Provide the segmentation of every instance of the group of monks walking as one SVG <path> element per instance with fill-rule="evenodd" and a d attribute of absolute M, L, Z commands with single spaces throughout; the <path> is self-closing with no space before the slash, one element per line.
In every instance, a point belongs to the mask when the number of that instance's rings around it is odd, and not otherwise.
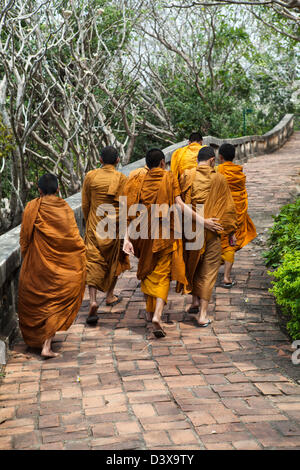
<path fill-rule="evenodd" d="M 86 285 L 88 286 L 90 303 L 86 322 L 89 326 L 98 322 L 97 291 L 106 292 L 105 303 L 109 306 L 116 305 L 123 298 L 114 294 L 118 276 L 130 268 L 130 255 L 138 258 L 137 278 L 141 281 L 141 289 L 145 296 L 147 320 L 152 323 L 154 337 L 159 338 L 166 336 L 162 321 L 163 308 L 167 302 L 171 280 L 176 281 L 176 292 L 193 296 L 188 312 L 196 327 L 207 327 L 212 322 L 207 313 L 208 306 L 221 264 L 225 264 L 223 287 L 230 288 L 236 283 L 230 276 L 235 252 L 255 238 L 256 230 L 247 212 L 248 202 L 245 183 L 246 179 L 241 166 L 233 163 L 235 147 L 226 143 L 219 148 L 219 165 L 215 167 L 215 153 L 212 147 L 203 145 L 200 133 L 192 133 L 188 145 L 177 150 L 172 155 L 170 172 L 166 168 L 164 153 L 159 149 L 150 149 L 145 156 L 146 165 L 130 173 L 128 178 L 116 169 L 120 159 L 115 147 L 105 147 L 101 152 L 101 168 L 88 172 L 84 180 L 82 190 L 82 211 L 85 221 L 85 237 L 82 241 L 73 212 L 66 202 L 57 196 L 58 188 L 57 178 L 51 174 L 42 175 L 38 184 L 40 197 L 29 202 L 25 208 L 21 227 L 20 244 L 23 261 L 20 274 L 18 311 L 20 327 L 25 343 L 31 347 L 40 348 L 42 357 L 56 357 L 50 344 L 56 332 L 67 330 L 74 321 L 81 305 Z M 99 223 L 104 222 L 112 218 L 116 228 L 114 235 L 99 236 Z M 125 234 L 121 229 L 121 200 L 126 202 Z M 140 236 L 136 236 L 138 227 Z"/>

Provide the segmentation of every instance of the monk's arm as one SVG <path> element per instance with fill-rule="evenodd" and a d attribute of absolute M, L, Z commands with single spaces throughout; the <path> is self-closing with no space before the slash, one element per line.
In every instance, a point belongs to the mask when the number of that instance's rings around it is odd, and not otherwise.
<path fill-rule="evenodd" d="M 30 238 L 28 230 L 28 226 L 30 225 L 30 203 L 26 205 L 26 206 L 23 213 L 21 226 L 20 233 L 20 248 L 22 259 L 24 258 L 30 243 Z"/>
<path fill-rule="evenodd" d="M 176 204 L 180 209 L 182 212 L 192 217 L 192 219 L 201 224 L 204 224 L 204 228 L 205 228 L 212 231 L 221 231 L 223 230 L 222 226 L 218 223 L 218 219 L 214 218 L 210 218 L 206 219 L 202 217 L 198 214 L 186 204 L 183 201 L 180 196 L 176 196 L 175 199 Z"/>
<path fill-rule="evenodd" d="M 82 210 L 85 221 L 87 221 L 90 209 L 90 194 L 89 179 L 89 175 L 87 175 L 84 180 L 82 190 Z"/>

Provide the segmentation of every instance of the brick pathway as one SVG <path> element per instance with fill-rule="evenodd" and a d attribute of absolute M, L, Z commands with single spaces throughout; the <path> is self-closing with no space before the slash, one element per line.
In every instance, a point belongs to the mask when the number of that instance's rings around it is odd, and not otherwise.
<path fill-rule="evenodd" d="M 212 327 L 201 330 L 194 328 L 184 310 L 190 301 L 190 297 L 176 295 L 172 286 L 165 315 L 167 338 L 155 340 L 144 318 L 144 304 L 134 269 L 122 276 L 117 285 L 124 298 L 121 304 L 109 309 L 101 304 L 99 324 L 94 328 L 84 326 L 89 303 L 86 297 L 77 320 L 67 333 L 58 333 L 54 349 L 62 354 L 60 358 L 45 361 L 27 348 L 22 341 L 15 345 L 6 368 L 6 375 L 0 386 L 0 449 L 224 449 L 300 449 L 300 387 L 297 382 L 300 378 L 300 367 L 291 363 L 291 344 L 279 328 L 274 302 L 267 289 L 271 285 L 260 255 L 266 227 L 272 224 L 271 214 L 291 198 L 291 191 L 297 182 L 295 177 L 299 166 L 300 133 L 296 133 L 279 153 L 253 158 L 245 167 L 248 183 L 250 213 L 257 225 L 259 238 L 238 254 L 234 272 L 238 285 L 229 291 L 217 286 L 209 309 L 214 320 Z"/>

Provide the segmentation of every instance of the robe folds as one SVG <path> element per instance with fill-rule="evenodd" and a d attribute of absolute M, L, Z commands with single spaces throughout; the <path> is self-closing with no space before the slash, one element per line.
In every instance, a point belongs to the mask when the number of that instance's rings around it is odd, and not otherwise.
<path fill-rule="evenodd" d="M 207 165 L 199 165 L 198 167 L 190 170 L 186 170 L 180 179 L 180 185 L 183 199 L 186 204 L 191 204 L 196 212 L 196 204 L 204 204 L 204 218 L 218 218 L 224 230 L 224 235 L 227 236 L 235 231 L 237 227 L 237 217 L 233 200 L 227 183 L 225 177 Z M 200 249 L 190 250 L 186 250 L 186 242 L 184 245 L 184 258 L 186 266 L 186 272 L 188 283 L 188 290 L 203 299 L 210 300 L 211 295 L 216 279 L 221 262 L 221 245 L 220 234 L 204 229 L 204 238 L 203 245 Z M 183 286 L 177 285 L 177 291 L 181 290 Z M 195 224 L 193 220 L 193 228 L 195 231 Z"/>
<path fill-rule="evenodd" d="M 117 276 L 121 274 L 124 270 L 130 269 L 129 257 L 123 252 L 121 240 L 119 237 L 119 198 L 122 196 L 125 183 L 127 179 L 125 175 L 117 171 L 113 165 L 105 165 L 99 169 L 92 170 L 86 175 L 82 189 L 82 209 L 86 224 L 85 238 L 87 267 L 87 285 L 94 287 L 103 292 L 107 292 Z M 115 232 L 111 238 L 106 238 L 102 237 L 98 229 L 98 224 L 106 217 L 110 218 L 112 224 L 115 224 Z M 109 213 L 104 211 L 106 204 L 111 208 Z M 103 206 L 103 211 L 98 210 Z"/>
<path fill-rule="evenodd" d="M 129 178 L 133 178 L 131 177 L 136 176 L 140 173 L 144 174 L 148 172 L 149 170 L 149 169 L 146 164 L 144 167 L 141 167 L 131 171 L 129 175 Z"/>
<path fill-rule="evenodd" d="M 185 170 L 195 168 L 197 167 L 198 163 L 197 159 L 199 151 L 203 146 L 199 143 L 193 142 L 188 145 L 184 147 L 178 149 L 172 154 L 171 161 L 171 165 L 170 169 L 178 180 Z"/>
<path fill-rule="evenodd" d="M 41 348 L 46 340 L 54 336 L 57 331 L 66 331 L 73 323 L 81 305 L 84 293 L 86 273 L 85 246 L 78 229 L 73 211 L 64 200 L 53 195 L 49 195 L 32 200 L 26 205 L 23 215 L 20 236 L 20 246 L 23 259 L 20 273 L 18 307 L 19 324 L 25 343 L 32 347 Z"/>
<path fill-rule="evenodd" d="M 217 171 L 222 174 L 223 174 L 227 181 L 234 201 L 238 220 L 238 225 L 235 234 L 237 241 L 236 246 L 231 247 L 228 242 L 228 237 L 221 235 L 222 252 L 222 259 L 234 263 L 234 253 L 239 250 L 253 240 L 257 235 L 255 227 L 247 212 L 248 206 L 248 200 L 246 188 L 246 177 L 241 166 L 228 161 L 218 166 Z"/>
<path fill-rule="evenodd" d="M 162 298 L 166 303 L 171 279 L 187 284 L 183 259 L 182 239 L 176 239 L 173 216 L 169 217 L 169 207 L 175 204 L 175 197 L 180 196 L 180 188 L 172 173 L 160 168 L 154 168 L 145 173 L 139 173 L 128 180 L 125 186 L 125 193 L 127 197 L 127 203 L 129 214 L 128 219 L 129 223 L 137 219 L 137 215 L 130 215 L 130 208 L 136 204 L 143 204 L 147 210 L 141 215 L 141 226 L 148 226 L 148 232 L 144 238 L 134 239 L 130 237 L 130 224 L 129 228 L 129 236 L 134 248 L 135 255 L 138 259 L 137 277 L 141 281 L 141 290 L 148 296 L 147 309 L 150 313 L 155 311 L 156 298 Z M 153 212 L 151 221 L 151 208 L 153 204 L 165 205 L 163 211 L 159 213 Z M 168 237 L 164 238 L 163 225 L 165 221 L 170 221 L 170 232 Z M 157 227 L 151 232 L 151 225 Z"/>

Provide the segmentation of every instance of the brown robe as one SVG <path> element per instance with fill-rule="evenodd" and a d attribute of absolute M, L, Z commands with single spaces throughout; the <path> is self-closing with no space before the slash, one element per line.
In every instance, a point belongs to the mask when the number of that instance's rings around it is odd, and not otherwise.
<path fill-rule="evenodd" d="M 180 183 L 183 201 L 187 204 L 192 204 L 194 211 L 197 204 L 204 204 L 204 218 L 218 218 L 224 230 L 224 234 L 228 235 L 236 231 L 237 225 L 237 216 L 233 199 L 232 198 L 229 187 L 223 175 L 216 173 L 214 169 L 207 165 L 198 165 L 197 168 L 186 170 L 180 179 Z M 201 249 L 191 250 L 184 250 L 184 256 L 186 267 L 187 278 L 189 283 L 188 288 L 192 293 L 209 301 L 221 262 L 221 246 L 220 235 L 208 230 L 204 230 L 204 242 Z"/>
<path fill-rule="evenodd" d="M 125 175 L 117 171 L 113 165 L 104 165 L 102 168 L 93 170 L 88 173 L 85 178 L 82 189 L 82 209 L 86 224 L 85 238 L 87 265 L 87 285 L 94 287 L 103 292 L 107 292 L 117 276 L 122 272 L 130 268 L 129 257 L 121 250 L 121 241 L 119 237 L 119 198 L 122 194 L 125 183 L 127 179 Z M 100 238 L 97 232 L 97 225 L 106 215 L 97 215 L 97 209 L 104 204 L 109 204 L 115 208 L 115 217 L 112 216 L 116 223 L 116 236 L 113 238 Z"/>
<path fill-rule="evenodd" d="M 23 216 L 20 235 L 20 246 L 23 259 L 20 273 L 18 307 L 19 324 L 25 343 L 32 347 L 41 348 L 46 339 L 53 337 L 57 331 L 65 331 L 72 325 L 80 308 L 85 288 L 86 267 L 84 242 L 80 236 L 73 211 L 64 200 L 53 195 L 49 195 L 32 200 L 26 205 Z"/>

